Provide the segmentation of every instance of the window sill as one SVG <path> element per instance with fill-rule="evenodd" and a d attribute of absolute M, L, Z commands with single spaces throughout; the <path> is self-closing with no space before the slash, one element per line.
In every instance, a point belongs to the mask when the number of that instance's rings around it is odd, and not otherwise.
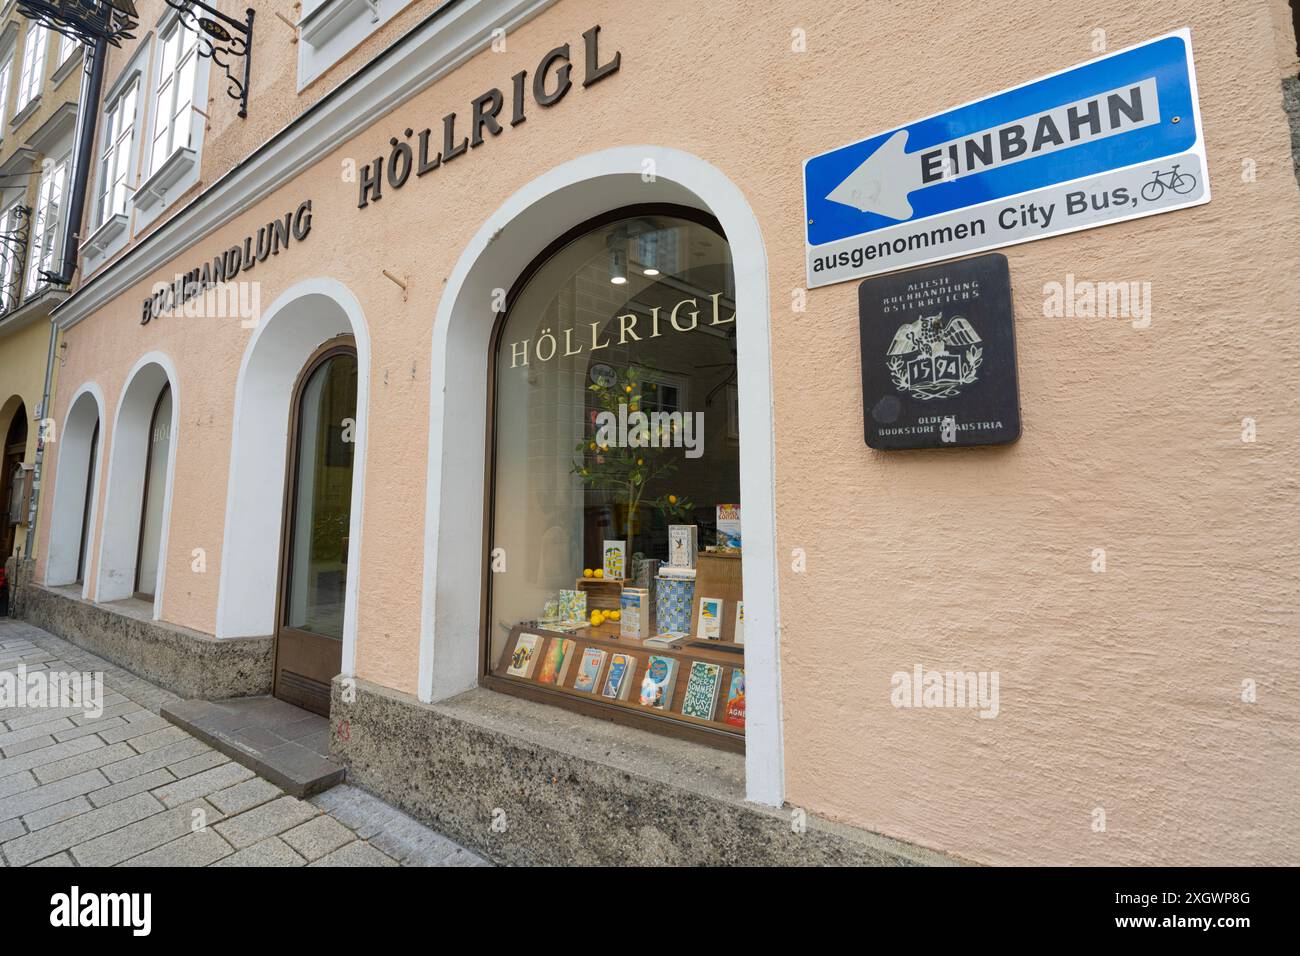
<path fill-rule="evenodd" d="M 177 150 L 149 177 L 137 188 L 135 195 L 135 205 L 141 210 L 151 210 L 165 201 L 166 193 L 175 186 L 189 173 L 197 169 L 197 152 L 190 148 L 182 148 Z"/>
<path fill-rule="evenodd" d="M 84 49 L 79 45 L 76 50 L 61 64 L 56 68 L 51 77 L 51 86 L 56 87 L 75 71 L 76 66 L 82 63 L 84 59 Z"/>
<path fill-rule="evenodd" d="M 355 22 L 363 20 L 368 13 L 370 23 L 377 24 L 380 18 L 377 0 L 327 0 L 305 16 L 299 23 L 301 41 L 315 48 L 321 47 Z"/>
<path fill-rule="evenodd" d="M 9 124 L 12 129 L 16 130 L 21 126 L 38 110 L 41 100 L 41 96 L 39 93 L 33 98 L 27 104 L 14 115 Z"/>
<path fill-rule="evenodd" d="M 82 247 L 87 258 L 103 258 L 114 244 L 125 237 L 129 218 L 126 213 L 118 213 L 111 216 L 88 236 L 84 242 Z"/>

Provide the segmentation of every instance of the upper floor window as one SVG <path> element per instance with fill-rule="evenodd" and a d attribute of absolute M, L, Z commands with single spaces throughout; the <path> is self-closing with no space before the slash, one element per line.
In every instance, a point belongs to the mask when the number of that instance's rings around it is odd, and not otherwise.
<path fill-rule="evenodd" d="M 11 77 L 14 61 L 14 57 L 11 51 L 0 63 L 0 136 L 3 132 L 3 124 L 8 118 L 7 108 L 11 86 Z"/>
<path fill-rule="evenodd" d="M 100 161 L 97 179 L 96 225 L 101 225 L 112 216 L 125 212 L 130 183 L 130 162 L 133 150 L 139 83 L 133 80 L 107 108 L 102 123 L 103 154 Z"/>
<path fill-rule="evenodd" d="M 18 305 L 20 291 L 18 284 L 20 263 L 13 242 L 0 242 L 0 313 L 9 311 Z M 8 236 L 18 236 L 22 227 L 22 218 L 19 212 L 21 200 L 11 204 L 0 216 L 0 232 Z"/>
<path fill-rule="evenodd" d="M 190 146 L 191 126 L 191 114 L 197 74 L 197 34 L 175 21 L 161 37 L 157 87 L 155 101 L 153 141 L 150 156 L 150 172 L 156 172 L 176 150 Z"/>
<path fill-rule="evenodd" d="M 57 65 L 61 65 L 67 61 L 76 51 L 80 44 L 76 38 L 65 34 L 60 34 L 60 39 L 57 58 Z"/>
<path fill-rule="evenodd" d="M 48 35 L 45 27 L 34 23 L 29 29 L 25 38 L 17 100 L 17 109 L 21 110 L 40 94 L 44 76 L 44 68 Z"/>
<path fill-rule="evenodd" d="M 31 250 L 25 288 L 27 295 L 33 295 L 43 282 L 40 272 L 53 268 L 66 180 L 70 158 L 65 157 L 59 161 L 51 163 L 41 178 L 31 230 Z"/>

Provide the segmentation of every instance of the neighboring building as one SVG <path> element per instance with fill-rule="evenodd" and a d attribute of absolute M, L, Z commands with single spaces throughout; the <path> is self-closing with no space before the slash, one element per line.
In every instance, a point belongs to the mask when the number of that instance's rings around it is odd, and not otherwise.
<path fill-rule="evenodd" d="M 0 487 L 0 560 L 28 553 L 28 523 L 38 458 L 39 417 L 46 385 L 47 361 L 52 352 L 50 311 L 69 294 L 67 288 L 42 282 L 40 271 L 55 268 L 62 246 L 64 200 L 70 171 L 83 57 L 82 46 L 23 18 L 11 0 L 0 14 L 0 437 L 3 441 L 3 483 Z"/>
<path fill-rule="evenodd" d="M 1288 863 L 1300 852 L 1295 475 L 1300 464 L 1293 325 L 1300 306 L 1300 200 L 1283 97 L 1300 68 L 1285 0 L 1144 5 L 1098 0 L 943 5 L 576 0 L 332 1 L 257 6 L 244 105 L 237 4 L 216 66 L 193 20 L 162 0 L 141 0 L 136 39 L 110 51 L 77 290 L 53 312 L 65 341 L 52 417 L 60 429 L 25 614 L 187 697 L 271 693 L 331 717 L 334 750 L 353 780 L 498 861 L 673 862 Z M 1136 150 L 1172 129 L 1205 146 L 1212 202 L 1006 247 L 1018 360 L 985 341 L 983 376 L 1018 374 L 1024 437 L 1009 446 L 880 452 L 865 446 L 858 281 L 808 288 L 804 160 L 1161 35 L 1184 58 L 1189 27 L 1197 71 L 1190 93 L 1168 96 L 1169 74 L 1133 76 L 1107 114 Z M 897 683 L 926 671 L 970 673 L 974 707 L 916 709 Z M 1136 282 L 1123 314 L 1051 310 L 1053 289 Z M 877 182 L 845 188 L 836 216 L 909 217 L 908 194 Z M 949 341 L 972 347 L 988 330 L 927 317 L 910 369 L 940 369 Z M 1189 153 L 1180 173 L 1157 170 L 1141 203 L 1208 197 L 1205 168 Z M 669 448 L 629 446 L 619 425 L 656 413 Z M 701 643 L 655 647 L 644 638 L 686 631 Z M 903 328 L 889 357 L 914 351 Z"/>

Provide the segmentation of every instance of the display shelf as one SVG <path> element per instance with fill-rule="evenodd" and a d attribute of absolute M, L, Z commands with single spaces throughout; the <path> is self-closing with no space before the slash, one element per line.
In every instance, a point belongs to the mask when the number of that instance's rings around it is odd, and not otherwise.
<path fill-rule="evenodd" d="M 724 602 L 721 630 L 721 643 L 734 643 L 737 603 L 743 600 L 741 552 L 700 552 L 697 556 L 696 573 L 690 633 L 694 638 L 698 632 L 701 599 L 705 597 L 719 599 Z"/>
<path fill-rule="evenodd" d="M 743 749 L 744 729 L 725 723 L 725 709 L 733 668 L 744 668 L 743 654 L 716 646 L 700 646 L 694 643 L 677 649 L 646 647 L 643 640 L 618 637 L 618 623 L 609 622 L 598 627 L 584 627 L 572 632 L 553 631 L 539 626 L 518 626 L 513 629 L 489 676 L 490 683 L 500 689 L 511 687 L 527 691 L 529 696 L 548 696 L 586 705 L 581 709 L 591 712 L 593 708 L 638 722 L 648 720 L 662 730 L 665 723 L 707 731 L 709 742 L 731 749 Z M 565 638 L 575 641 L 574 659 L 561 685 L 545 684 L 536 679 L 541 669 L 540 662 L 529 679 L 506 674 L 518 637 L 521 633 L 536 634 L 546 640 L 539 648 L 543 653 L 552 639 Z M 635 657 L 637 666 L 630 676 L 632 683 L 628 701 L 612 700 L 599 694 L 609 667 L 609 657 L 605 661 L 596 692 L 588 693 L 575 690 L 581 657 L 587 647 L 597 647 L 612 655 L 617 653 Z M 721 665 L 723 669 L 714 719 L 707 721 L 681 714 L 681 708 L 689 678 L 690 663 L 702 661 Z M 651 654 L 678 660 L 678 670 L 669 707 L 662 710 L 641 705 L 638 698 L 641 681 Z"/>

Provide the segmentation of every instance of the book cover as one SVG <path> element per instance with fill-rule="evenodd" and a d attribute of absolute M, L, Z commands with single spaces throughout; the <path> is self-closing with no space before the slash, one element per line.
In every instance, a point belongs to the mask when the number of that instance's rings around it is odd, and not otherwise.
<path fill-rule="evenodd" d="M 572 662 L 573 653 L 576 646 L 574 640 L 563 638 L 551 638 L 543 657 L 538 679 L 542 683 L 562 685 Z"/>
<path fill-rule="evenodd" d="M 620 607 L 621 612 L 620 625 L 620 637 L 640 639 L 648 634 L 648 617 L 649 592 L 641 589 L 625 589 L 621 592 Z"/>
<path fill-rule="evenodd" d="M 587 616 L 587 591 L 580 589 L 571 590 L 563 589 L 559 591 L 559 612 L 561 621 L 571 623 L 585 623 Z"/>
<path fill-rule="evenodd" d="M 736 620 L 734 632 L 734 643 L 744 645 L 744 605 L 743 601 L 738 601 L 736 607 Z"/>
<path fill-rule="evenodd" d="M 696 661 L 691 664 L 689 676 L 681 711 L 684 715 L 705 720 L 712 720 L 715 712 L 722 674 L 722 665 L 700 661 Z"/>
<path fill-rule="evenodd" d="M 694 581 L 696 577 L 696 569 L 692 567 L 690 568 L 683 568 L 668 566 L 660 566 L 658 577 L 667 580 L 675 580 Z"/>
<path fill-rule="evenodd" d="M 721 635 L 722 616 L 724 603 L 722 599 L 701 596 L 697 630 L 697 638 L 704 640 L 719 640 Z"/>
<path fill-rule="evenodd" d="M 584 650 L 574 687 L 576 691 L 587 693 L 595 693 L 599 685 L 599 678 L 608 654 L 604 649 L 588 647 Z"/>
<path fill-rule="evenodd" d="M 604 540 L 604 579 L 609 580 L 621 580 L 625 578 L 626 558 L 626 542 L 621 540 Z"/>
<path fill-rule="evenodd" d="M 539 635 L 521 633 L 518 637 L 515 647 L 511 655 L 511 662 L 507 670 L 507 675 L 526 678 L 531 676 L 536 665 L 538 654 L 537 649 L 542 639 Z"/>
<path fill-rule="evenodd" d="M 679 647 L 686 643 L 689 639 L 689 635 L 684 633 L 666 633 L 647 638 L 643 641 L 643 646 L 668 649 L 674 649 Z"/>
<path fill-rule="evenodd" d="M 662 710 L 666 709 L 671 702 L 678 665 L 676 659 L 653 655 L 649 659 L 640 689 L 640 704 Z"/>
<path fill-rule="evenodd" d="M 602 696 L 611 699 L 626 700 L 629 695 L 636 664 L 636 658 L 623 654 L 615 654 L 611 657 L 609 667 L 602 692 Z"/>
<path fill-rule="evenodd" d="M 727 724 L 741 728 L 745 727 L 745 685 L 744 670 L 736 667 L 732 672 L 729 691 L 724 710 L 724 720 Z"/>
<path fill-rule="evenodd" d="M 718 504 L 716 508 L 717 546 L 728 549 L 741 549 L 740 504 Z"/>
<path fill-rule="evenodd" d="M 697 559 L 698 545 L 698 529 L 696 525 L 669 525 L 669 566 L 676 568 L 694 568 Z"/>

